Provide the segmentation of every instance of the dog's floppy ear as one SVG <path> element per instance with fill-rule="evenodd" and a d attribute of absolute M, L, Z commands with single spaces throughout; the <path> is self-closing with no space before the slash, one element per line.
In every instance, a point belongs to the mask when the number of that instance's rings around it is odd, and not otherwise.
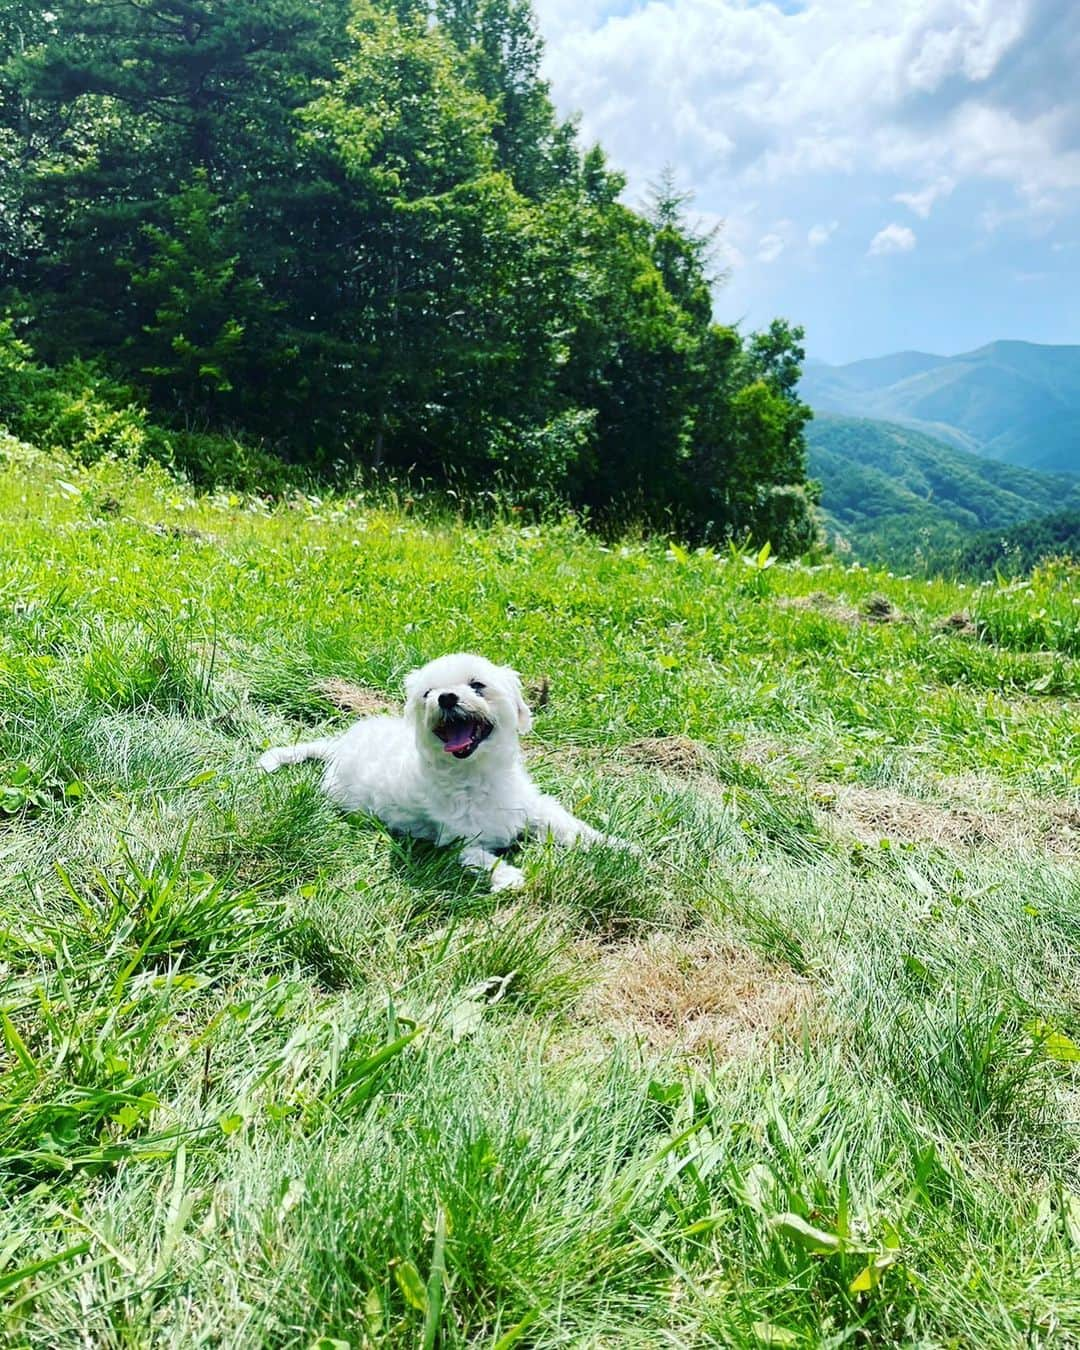
<path fill-rule="evenodd" d="M 407 700 L 411 699 L 421 692 L 420 683 L 422 676 L 422 671 L 419 669 L 414 669 L 406 675 L 404 682 L 404 690 Z"/>
<path fill-rule="evenodd" d="M 508 691 L 514 703 L 516 713 L 518 730 L 520 734 L 525 735 L 532 729 L 532 714 L 525 702 L 520 677 L 516 671 L 509 667 L 503 667 L 501 672 L 505 679 Z"/>

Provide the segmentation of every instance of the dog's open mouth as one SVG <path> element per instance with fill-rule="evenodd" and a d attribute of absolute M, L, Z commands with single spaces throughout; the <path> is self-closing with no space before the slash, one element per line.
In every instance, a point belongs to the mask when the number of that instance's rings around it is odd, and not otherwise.
<path fill-rule="evenodd" d="M 445 750 L 460 759 L 467 759 L 491 733 L 493 729 L 491 724 L 480 718 L 465 714 L 450 714 L 434 727 L 434 733 L 443 743 Z"/>

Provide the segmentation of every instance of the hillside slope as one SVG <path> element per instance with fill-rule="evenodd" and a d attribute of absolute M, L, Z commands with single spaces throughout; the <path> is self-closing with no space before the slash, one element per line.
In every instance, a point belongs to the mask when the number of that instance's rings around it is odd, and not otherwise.
<path fill-rule="evenodd" d="M 955 546 L 942 552 L 934 561 L 934 565 L 952 575 L 992 578 L 998 575 L 1023 576 L 1050 559 L 1068 558 L 1080 561 L 1080 508 L 1043 516 L 1001 529 L 980 531 L 966 537 Z"/>
<path fill-rule="evenodd" d="M 824 484 L 822 504 L 830 528 L 858 557 L 909 567 L 920 556 L 957 543 L 969 532 L 1009 526 L 1044 514 L 1080 506 L 1080 479 L 1041 473 L 990 460 L 956 449 L 907 426 L 821 414 L 807 427 L 810 473 Z"/>
<path fill-rule="evenodd" d="M 374 495 L 199 496 L 161 470 L 106 458 L 86 469 L 0 437 L 0 1074 L 0 1343 L 6 1346 L 355 1347 L 972 1345 L 1009 1350 L 1038 1333 L 1047 1347 L 1079 1339 L 1075 1122 L 1079 1085 L 1080 639 L 1074 573 L 1045 576 L 1026 589 L 908 582 L 831 563 L 813 568 L 629 540 L 608 546 L 569 522 L 479 527 L 411 500 L 412 514 Z M 262 749 L 343 729 L 342 705 L 396 708 L 410 666 L 462 647 L 487 653 L 545 690 L 525 752 L 536 779 L 581 817 L 638 845 L 562 852 L 535 838 L 515 851 L 528 887 L 508 901 L 439 850 L 330 807 L 313 764 L 259 774 Z"/>
<path fill-rule="evenodd" d="M 962 448 L 1011 463 L 1047 471 L 1080 473 L 1080 346 L 1051 346 L 1003 340 L 957 357 L 940 357 L 912 352 L 835 367 L 816 362 L 806 365 L 800 393 L 816 410 L 904 423 Z"/>

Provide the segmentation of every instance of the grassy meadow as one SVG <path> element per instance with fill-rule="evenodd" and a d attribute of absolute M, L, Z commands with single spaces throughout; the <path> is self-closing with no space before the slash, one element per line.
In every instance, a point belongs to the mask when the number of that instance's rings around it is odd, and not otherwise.
<path fill-rule="evenodd" d="M 1080 1345 L 1080 575 L 1060 565 L 1022 584 L 976 588 L 640 542 L 602 544 L 570 520 L 522 527 L 509 507 L 481 525 L 403 498 L 196 496 L 161 471 L 106 460 L 88 469 L 0 439 L 0 1183 L 0 1344 L 13 1347 L 231 1347 L 1052 1346 Z M 355 709 L 393 704 L 407 669 L 458 648 L 514 663 L 539 704 L 528 756 L 536 778 L 588 821 L 637 841 L 642 854 L 522 848 L 528 888 L 509 903 L 443 853 L 338 813 L 319 796 L 317 765 L 259 774 L 261 749 L 345 725 Z"/>

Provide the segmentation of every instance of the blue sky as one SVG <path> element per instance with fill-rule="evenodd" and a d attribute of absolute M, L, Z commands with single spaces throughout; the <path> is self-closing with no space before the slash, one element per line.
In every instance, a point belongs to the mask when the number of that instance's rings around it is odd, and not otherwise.
<path fill-rule="evenodd" d="M 559 110 L 580 115 L 583 141 L 599 140 L 629 180 L 627 199 L 637 205 L 666 161 L 695 196 L 694 211 L 706 225 L 723 222 L 721 257 L 731 276 L 717 294 L 717 318 L 754 327 L 780 313 L 805 324 L 810 355 L 840 362 L 912 347 L 950 355 L 998 338 L 1080 344 L 1080 0 L 533 0 L 547 45 L 546 70 Z"/>

